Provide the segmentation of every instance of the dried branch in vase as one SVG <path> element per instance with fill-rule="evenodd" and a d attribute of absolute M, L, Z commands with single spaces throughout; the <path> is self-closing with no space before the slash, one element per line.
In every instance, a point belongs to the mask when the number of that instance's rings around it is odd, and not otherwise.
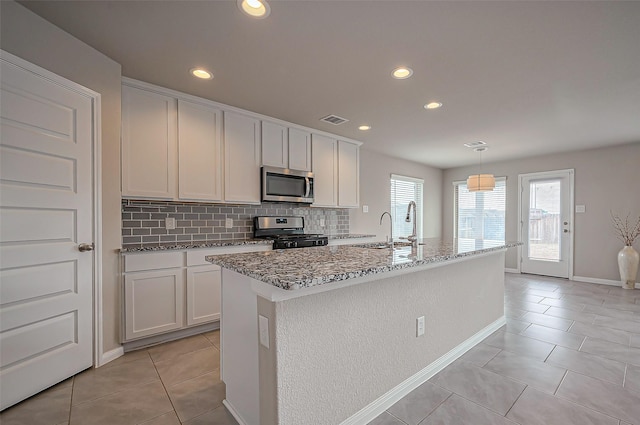
<path fill-rule="evenodd" d="M 612 219 L 614 229 L 617 235 L 618 239 L 622 240 L 626 246 L 632 246 L 633 242 L 640 236 L 640 215 L 637 221 L 634 226 L 630 224 L 629 219 L 630 213 L 625 218 L 623 222 L 619 215 L 610 212 Z"/>

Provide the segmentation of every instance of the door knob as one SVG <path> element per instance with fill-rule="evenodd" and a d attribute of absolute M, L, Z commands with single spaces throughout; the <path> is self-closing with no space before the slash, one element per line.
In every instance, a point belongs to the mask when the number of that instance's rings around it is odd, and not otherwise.
<path fill-rule="evenodd" d="M 94 250 L 94 245 L 93 243 L 87 244 L 89 243 L 83 243 L 79 245 L 78 246 L 78 250 L 81 252 L 91 251 Z"/>

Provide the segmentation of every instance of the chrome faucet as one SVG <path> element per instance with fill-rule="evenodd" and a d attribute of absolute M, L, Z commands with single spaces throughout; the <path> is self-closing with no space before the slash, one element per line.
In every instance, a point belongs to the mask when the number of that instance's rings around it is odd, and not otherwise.
<path fill-rule="evenodd" d="M 414 201 L 410 201 L 409 203 L 405 220 L 407 223 L 411 221 L 413 222 L 412 234 L 407 237 L 406 239 L 410 241 L 415 245 L 415 244 L 417 240 L 417 234 L 416 211 L 416 204 Z M 410 215 L 412 207 L 413 207 L 413 214 L 411 218 Z"/>
<path fill-rule="evenodd" d="M 389 216 L 390 228 L 390 237 L 388 242 L 390 245 L 392 249 L 393 247 L 393 220 L 391 215 L 389 212 L 385 211 L 386 212 L 383 212 L 380 218 L 380 225 L 382 225 L 383 219 L 385 215 L 388 215 Z"/>

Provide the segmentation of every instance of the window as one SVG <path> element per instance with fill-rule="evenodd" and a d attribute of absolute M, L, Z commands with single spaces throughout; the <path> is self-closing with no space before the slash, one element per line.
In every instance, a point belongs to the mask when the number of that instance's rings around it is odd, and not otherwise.
<path fill-rule="evenodd" d="M 391 207 L 390 211 L 393 218 L 394 239 L 411 235 L 413 227 L 413 222 L 406 222 L 407 211 L 410 201 L 414 201 L 417 205 L 416 212 L 417 237 L 422 239 L 423 203 L 423 180 L 410 177 L 391 174 L 391 190 L 390 195 L 391 203 Z"/>
<path fill-rule="evenodd" d="M 466 182 L 454 182 L 455 222 L 454 238 L 456 237 L 461 248 L 476 249 L 482 248 L 482 241 L 505 242 L 505 216 L 506 194 L 506 178 L 496 178 L 496 185 L 494 190 L 489 192 L 468 192 Z"/>

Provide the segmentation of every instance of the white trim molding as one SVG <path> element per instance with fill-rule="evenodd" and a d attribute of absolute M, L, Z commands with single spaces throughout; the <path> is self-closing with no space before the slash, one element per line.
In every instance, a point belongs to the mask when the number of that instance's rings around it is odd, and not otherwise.
<path fill-rule="evenodd" d="M 233 406 L 225 399 L 222 402 L 222 403 L 233 417 L 235 418 L 239 425 L 247 425 L 241 417 Z"/>
<path fill-rule="evenodd" d="M 510 273 L 519 274 L 521 273 L 519 269 L 517 268 L 506 268 L 504 269 L 505 273 Z"/>
<path fill-rule="evenodd" d="M 621 281 L 617 280 L 604 279 L 579 276 L 573 276 L 572 281 L 577 281 L 581 282 L 598 284 L 622 287 Z M 635 287 L 640 290 L 640 282 L 636 282 Z"/>
<path fill-rule="evenodd" d="M 104 353 L 99 356 L 99 365 L 102 366 L 124 355 L 124 348 L 121 346 Z"/>
<path fill-rule="evenodd" d="M 344 421 L 339 425 L 366 425 L 412 391 L 424 383 L 483 340 L 501 327 L 506 324 L 505 316 L 502 316 L 430 364 L 426 367 L 404 381 Z M 229 407 L 226 403 L 225 406 Z"/>

